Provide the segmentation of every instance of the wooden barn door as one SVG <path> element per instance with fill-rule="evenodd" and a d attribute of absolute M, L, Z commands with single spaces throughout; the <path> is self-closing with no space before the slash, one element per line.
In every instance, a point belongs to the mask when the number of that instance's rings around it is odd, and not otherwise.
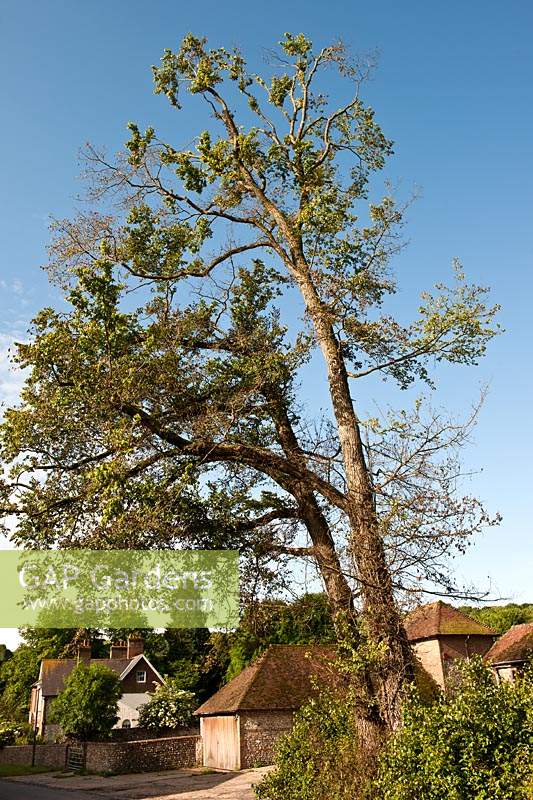
<path fill-rule="evenodd" d="M 240 749 L 239 718 L 234 716 L 201 717 L 201 733 L 203 745 L 203 760 L 204 766 L 219 769 L 240 770 Z"/>

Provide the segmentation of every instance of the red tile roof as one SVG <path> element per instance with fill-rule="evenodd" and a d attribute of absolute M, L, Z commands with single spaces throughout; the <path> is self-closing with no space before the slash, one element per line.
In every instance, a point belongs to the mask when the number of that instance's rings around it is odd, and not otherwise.
<path fill-rule="evenodd" d="M 533 655 L 533 622 L 528 623 L 519 624 L 512 627 L 498 639 L 485 656 L 486 660 L 493 665 L 520 662 L 525 662 L 529 657 Z"/>
<path fill-rule="evenodd" d="M 272 645 L 258 658 L 196 710 L 195 715 L 213 715 L 248 710 L 297 710 L 314 692 L 314 677 L 320 684 L 334 679 L 334 672 L 331 668 L 331 662 L 334 657 L 334 648 L 316 645 Z"/>
<path fill-rule="evenodd" d="M 405 621 L 405 628 L 409 641 L 415 641 L 445 635 L 477 635 L 496 636 L 496 631 L 474 620 L 452 606 L 442 601 L 438 601 L 417 608 L 408 615 Z"/>

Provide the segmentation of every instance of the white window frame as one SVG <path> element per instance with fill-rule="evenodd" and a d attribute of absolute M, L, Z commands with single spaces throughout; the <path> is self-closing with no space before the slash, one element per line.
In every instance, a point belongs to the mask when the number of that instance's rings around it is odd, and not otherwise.
<path fill-rule="evenodd" d="M 140 683 L 139 684 L 148 682 L 147 681 L 147 674 L 146 670 L 137 670 L 136 673 L 136 683 Z M 140 676 L 144 676 L 141 679 Z"/>

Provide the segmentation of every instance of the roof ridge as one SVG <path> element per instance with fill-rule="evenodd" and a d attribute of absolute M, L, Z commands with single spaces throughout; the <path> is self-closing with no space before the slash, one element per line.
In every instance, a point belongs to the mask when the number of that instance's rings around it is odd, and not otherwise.
<path fill-rule="evenodd" d="M 490 663 L 495 664 L 524 660 L 527 654 L 533 653 L 533 621 L 515 624 L 500 636 L 485 655 L 485 659 Z"/>

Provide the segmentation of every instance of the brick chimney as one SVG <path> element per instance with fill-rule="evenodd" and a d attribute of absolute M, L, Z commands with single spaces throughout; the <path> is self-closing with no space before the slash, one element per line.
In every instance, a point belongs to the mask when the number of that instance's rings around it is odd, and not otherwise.
<path fill-rule="evenodd" d="M 120 641 L 111 645 L 110 654 L 110 659 L 125 659 L 127 656 L 127 647 L 126 642 Z"/>
<path fill-rule="evenodd" d="M 135 657 L 144 653 L 144 641 L 141 635 L 133 635 L 128 638 L 127 647 L 127 658 L 131 659 Z"/>
<path fill-rule="evenodd" d="M 87 663 L 91 661 L 91 644 L 90 640 L 86 639 L 79 642 L 77 649 L 77 657 L 79 662 L 83 661 L 83 662 Z"/>

